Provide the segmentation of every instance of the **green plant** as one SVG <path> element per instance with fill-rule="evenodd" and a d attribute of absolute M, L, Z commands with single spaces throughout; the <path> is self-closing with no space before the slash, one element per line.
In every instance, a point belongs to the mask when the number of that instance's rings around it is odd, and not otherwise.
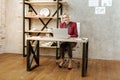
<path fill-rule="evenodd" d="M 29 8 L 28 12 L 33 12 L 32 8 Z"/>

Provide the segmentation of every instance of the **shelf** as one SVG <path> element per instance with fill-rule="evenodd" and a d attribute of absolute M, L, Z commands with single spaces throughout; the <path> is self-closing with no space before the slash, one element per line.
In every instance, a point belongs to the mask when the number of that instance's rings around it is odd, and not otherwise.
<path fill-rule="evenodd" d="M 24 1 L 19 1 L 19 4 L 20 2 L 23 6 L 23 56 L 26 56 L 26 53 L 25 48 L 27 43 L 26 40 L 26 36 L 29 35 L 27 36 L 32 36 L 32 37 L 36 36 L 40 37 L 41 35 L 41 37 L 45 36 L 47 37 L 51 37 L 54 35 L 52 34 L 53 32 L 46 29 L 51 20 L 53 20 L 53 22 L 56 22 L 56 27 L 60 26 L 59 25 L 60 15 L 61 15 L 63 10 L 63 6 L 62 5 L 68 6 L 67 1 L 59 1 L 59 4 L 58 1 L 51 1 L 53 0 L 49 1 L 43 1 L 45 0 L 41 1 L 28 1 L 22 0 Z M 53 6 L 51 7 L 55 10 L 51 11 L 53 12 L 52 16 L 51 14 L 46 17 L 44 16 L 40 16 L 34 8 L 37 8 L 33 6 L 43 7 L 46 6 L 46 7 Z M 43 28 L 42 26 L 41 30 L 32 29 L 32 24 L 31 26 L 32 22 L 31 19 L 36 19 L 41 20 L 39 21 L 43 24 Z M 58 47 L 55 43 L 53 44 L 47 44 L 47 42 L 42 44 L 40 41 L 40 48 L 47 48 L 54 49 Z M 30 9 L 28 8 L 32 8 L 33 12 L 33 14 L 28 14 L 26 13 L 27 9 Z M 33 45 L 31 43 L 31 46 L 34 46 L 37 44 L 34 44 L 34 40 L 32 41 L 33 43 Z M 27 21 L 28 21 L 28 25 L 26 29 L 26 22 Z M 27 29 L 31 29 L 29 30 L 25 30 Z M 26 19 L 27 19 L 29 20 L 25 20 Z"/>
<path fill-rule="evenodd" d="M 52 18 L 53 19 L 57 19 L 57 17 L 47 17 L 35 16 L 25 16 L 26 19 L 30 18 L 37 19 L 41 18 L 42 19 L 48 19 Z"/>
<path fill-rule="evenodd" d="M 40 44 L 39 47 L 42 48 L 58 48 L 58 46 L 53 42 L 48 41 L 46 42 L 47 41 L 42 41 L 38 44 Z M 34 42 L 33 44 L 31 40 L 31 46 L 34 47 L 35 46 Z M 26 45 L 23 47 L 28 47 Z"/>
<path fill-rule="evenodd" d="M 56 46 L 40 46 L 40 48 L 53 48 L 53 49 L 58 47 Z"/>
<path fill-rule="evenodd" d="M 25 33 L 39 33 L 48 34 L 53 32 L 47 31 L 39 31 L 27 30 L 29 31 L 25 31 Z"/>
<path fill-rule="evenodd" d="M 49 48 L 54 49 L 58 47 L 56 46 L 40 46 L 40 48 Z M 32 46 L 34 46 L 33 44 Z M 26 45 L 25 47 L 27 47 Z"/>
<path fill-rule="evenodd" d="M 57 1 L 25 1 L 26 4 L 33 4 L 46 5 L 57 5 Z M 66 1 L 59 1 L 59 3 L 62 3 L 64 5 L 68 5 Z M 23 3 L 21 0 L 20 3 Z"/>

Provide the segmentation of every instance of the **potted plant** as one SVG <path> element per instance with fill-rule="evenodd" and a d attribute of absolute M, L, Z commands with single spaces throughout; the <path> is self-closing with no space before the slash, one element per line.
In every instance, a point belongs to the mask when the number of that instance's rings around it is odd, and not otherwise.
<path fill-rule="evenodd" d="M 29 8 L 28 12 L 28 16 L 33 16 L 33 12 L 32 8 Z"/>

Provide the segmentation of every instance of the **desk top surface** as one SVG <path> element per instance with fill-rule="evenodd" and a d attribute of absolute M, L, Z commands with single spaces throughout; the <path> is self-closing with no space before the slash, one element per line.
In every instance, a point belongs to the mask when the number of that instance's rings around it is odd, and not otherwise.
<path fill-rule="evenodd" d="M 31 37 L 27 37 L 27 40 L 35 40 L 48 41 L 57 41 L 70 42 L 80 42 L 84 43 L 88 42 L 88 38 L 65 38 L 67 39 L 59 38 L 48 37 L 44 37 L 35 36 Z"/>

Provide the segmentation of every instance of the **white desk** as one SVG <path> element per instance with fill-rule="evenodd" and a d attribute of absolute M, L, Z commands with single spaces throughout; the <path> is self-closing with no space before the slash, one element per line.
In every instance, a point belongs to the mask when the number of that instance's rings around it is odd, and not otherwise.
<path fill-rule="evenodd" d="M 71 42 L 76 42 L 83 43 L 83 47 L 82 60 L 82 77 L 83 77 L 87 74 L 87 70 L 88 58 L 88 42 L 89 44 L 88 38 L 74 38 L 64 39 L 60 39 L 48 37 L 28 37 L 27 40 L 27 70 L 29 71 L 40 65 L 39 60 L 39 41 L 56 41 Z M 30 41 L 36 41 L 36 43 L 34 47 L 32 46 L 31 45 Z M 31 66 L 33 59 L 35 59 L 36 63 L 36 65 L 35 66 Z M 31 57 L 32 55 L 32 59 Z"/>

